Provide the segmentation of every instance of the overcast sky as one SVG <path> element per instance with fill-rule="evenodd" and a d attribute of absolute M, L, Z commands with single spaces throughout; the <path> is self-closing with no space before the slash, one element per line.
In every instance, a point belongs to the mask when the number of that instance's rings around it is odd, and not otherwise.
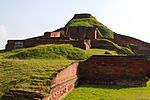
<path fill-rule="evenodd" d="M 109 28 L 115 32 L 125 35 L 134 37 L 150 43 L 150 0 L 0 0 L 0 49 L 4 49 L 8 39 L 23 39 L 35 36 L 43 35 L 45 31 L 52 31 L 58 28 L 62 27 L 72 18 L 75 13 L 90 13 L 94 16 L 101 22 Z"/>

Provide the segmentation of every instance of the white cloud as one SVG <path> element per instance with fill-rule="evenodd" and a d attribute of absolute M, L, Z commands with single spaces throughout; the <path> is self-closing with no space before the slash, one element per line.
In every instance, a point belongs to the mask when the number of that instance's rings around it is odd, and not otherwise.
<path fill-rule="evenodd" d="M 7 34 L 7 27 L 4 25 L 0 25 L 0 49 L 4 49 L 7 41 L 8 32 Z"/>

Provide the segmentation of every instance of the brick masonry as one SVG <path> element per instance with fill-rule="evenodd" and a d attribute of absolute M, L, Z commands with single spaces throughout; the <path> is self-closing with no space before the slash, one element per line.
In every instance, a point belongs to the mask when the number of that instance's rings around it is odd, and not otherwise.
<path fill-rule="evenodd" d="M 84 62 L 80 63 L 78 70 L 79 70 L 79 83 L 92 83 L 105 84 L 129 86 L 133 87 L 140 86 L 146 86 L 146 82 L 148 81 L 146 75 L 147 77 L 147 75 L 149 64 L 148 60 L 146 58 L 139 56 L 102 56 L 96 55 L 98 56 L 92 56 L 91 58 Z"/>
<path fill-rule="evenodd" d="M 59 30 L 52 32 L 45 32 L 43 36 L 40 36 L 27 39 L 23 40 L 8 40 L 6 45 L 6 49 L 4 50 L 9 51 L 14 49 L 25 48 L 34 47 L 34 46 L 46 44 L 71 44 L 75 47 L 78 47 L 84 49 L 89 49 L 91 46 L 89 41 L 87 40 L 92 40 L 97 38 L 97 32 L 95 28 L 91 27 L 71 27 L 67 28 L 63 28 Z"/>
<path fill-rule="evenodd" d="M 64 70 L 57 74 L 56 77 L 55 76 L 51 83 L 51 87 L 52 89 L 50 95 L 50 100 L 57 100 L 61 98 L 65 95 L 72 91 L 77 85 L 78 81 L 77 70 L 78 72 L 78 64 L 80 63 L 74 63 L 72 64 Z"/>
<path fill-rule="evenodd" d="M 89 49 L 90 47 L 90 43 L 84 40 L 64 40 L 64 38 L 55 38 L 47 39 L 43 39 L 33 38 L 35 39 L 20 40 L 9 40 L 6 46 L 6 51 L 9 51 L 15 49 L 24 48 L 28 48 L 40 45 L 49 44 L 71 44 L 75 47 L 81 48 L 84 49 Z M 15 48 L 15 43 L 19 43 L 17 42 L 22 42 L 23 45 L 18 47 L 19 48 Z"/>
<path fill-rule="evenodd" d="M 121 35 L 116 33 L 114 33 L 114 39 L 111 40 L 119 45 L 124 46 L 130 45 L 130 46 L 135 54 L 140 55 L 142 55 L 150 58 L 150 43 L 147 43 L 142 41 L 138 39 L 133 38 L 128 36 Z"/>
<path fill-rule="evenodd" d="M 113 50 L 117 51 L 118 49 L 115 48 L 112 44 L 105 41 L 99 40 L 96 38 L 100 38 L 95 28 L 93 27 L 70 27 L 68 28 L 62 28 L 57 30 L 53 32 L 45 32 L 43 36 L 40 36 L 27 39 L 23 40 L 8 40 L 5 51 L 6 50 L 7 51 L 20 48 L 26 48 L 33 47 L 38 45 L 47 44 L 71 44 L 75 47 L 78 47 L 83 49 L 96 48 L 100 48 L 104 49 Z M 132 48 L 133 52 L 138 55 L 143 55 L 147 57 L 150 57 L 150 44 L 134 38 L 127 36 L 122 35 L 115 33 L 114 34 L 114 39 L 108 39 L 110 40 L 117 44 L 121 46 L 125 46 L 130 45 L 130 48 Z"/>
<path fill-rule="evenodd" d="M 65 29 L 66 36 L 70 37 L 72 39 L 83 40 L 87 39 L 85 40 L 90 40 L 97 39 L 98 33 L 99 32 L 97 32 L 95 27 L 91 27 L 77 26 L 73 26 L 75 27 L 70 27 Z"/>

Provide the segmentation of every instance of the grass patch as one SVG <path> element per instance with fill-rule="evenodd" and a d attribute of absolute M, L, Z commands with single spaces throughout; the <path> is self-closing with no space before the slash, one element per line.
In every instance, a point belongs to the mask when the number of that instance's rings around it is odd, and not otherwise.
<path fill-rule="evenodd" d="M 87 58 L 87 54 L 86 56 L 85 51 L 79 48 L 76 48 L 69 44 L 62 44 L 60 45 L 44 45 L 38 46 L 31 48 L 22 49 L 15 51 L 15 50 L 11 53 L 13 54 L 8 54 L 8 55 L 4 57 L 8 58 L 12 58 L 27 59 L 63 59 L 78 60 L 82 60 Z"/>
<path fill-rule="evenodd" d="M 71 93 L 67 96 L 66 96 L 64 100 L 150 100 L 150 80 L 147 87 L 130 88 L 123 88 L 115 86 L 111 86 L 97 85 L 90 85 L 84 84 L 79 86 Z"/>
<path fill-rule="evenodd" d="M 69 44 L 53 45 L 49 44 L 51 45 L 44 45 L 38 46 L 31 48 L 22 49 L 18 50 L 14 50 L 6 53 L 3 53 L 3 58 L 9 58 L 26 59 L 61 59 L 78 60 L 85 60 L 89 58 L 91 56 L 96 54 L 100 55 L 104 55 L 105 51 L 108 51 L 113 53 L 111 54 L 116 54 L 116 52 L 114 51 L 102 49 L 94 49 L 84 50 L 79 48 L 73 47 L 73 46 Z"/>
<path fill-rule="evenodd" d="M 8 59 L 0 59 L 0 97 L 7 91 L 10 89 L 15 87 L 15 89 L 23 89 L 28 90 L 28 89 L 33 91 L 35 87 L 35 85 L 32 85 L 35 80 L 39 80 L 41 82 L 43 79 L 43 83 L 44 82 L 51 78 L 52 76 L 53 75 L 57 73 L 57 71 L 63 68 L 67 67 L 67 65 L 74 61 L 68 60 L 50 60 L 34 59 L 26 60 Z M 42 86 L 45 84 L 42 84 L 38 86 L 40 87 L 34 90 L 36 90 L 46 92 L 44 88 L 50 88 L 50 86 L 44 87 Z M 39 83 L 38 81 L 37 83 Z"/>
<path fill-rule="evenodd" d="M 89 17 L 91 18 L 83 18 L 73 19 L 68 22 L 65 27 L 79 26 L 92 27 L 94 26 L 98 28 L 97 29 L 99 32 L 100 36 L 102 36 L 104 38 L 114 38 L 114 36 L 113 32 L 104 25 L 98 21 L 95 17 L 91 16 Z"/>
<path fill-rule="evenodd" d="M 114 46 L 119 50 L 126 54 L 134 54 L 134 52 L 130 49 L 132 48 L 120 46 L 119 45 L 115 43 L 110 40 L 106 39 L 99 39 L 102 41 L 106 41 L 110 43 Z"/>
<path fill-rule="evenodd" d="M 108 52 L 112 54 L 110 55 L 118 55 L 116 51 L 103 49 L 89 49 L 84 51 L 86 52 L 86 53 L 89 57 L 93 55 L 105 55 L 105 52 Z"/>

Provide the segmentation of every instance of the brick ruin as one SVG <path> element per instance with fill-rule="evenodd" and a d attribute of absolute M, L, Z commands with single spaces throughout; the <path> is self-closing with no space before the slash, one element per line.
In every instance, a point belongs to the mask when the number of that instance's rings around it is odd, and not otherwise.
<path fill-rule="evenodd" d="M 27 39 L 23 40 L 8 40 L 5 51 L 6 50 L 7 51 L 20 48 L 26 48 L 33 47 L 38 45 L 47 44 L 71 44 L 75 47 L 78 47 L 83 49 L 98 48 L 106 49 L 111 50 L 116 50 L 117 52 L 117 48 L 113 45 L 112 44 L 105 41 L 99 40 L 100 36 L 99 36 L 97 31 L 96 28 L 92 27 L 83 27 L 79 26 L 81 27 L 76 27 L 62 28 L 57 30 L 53 32 L 45 32 L 43 36 L 40 36 Z M 125 46 L 129 45 L 131 47 L 135 54 L 142 55 L 149 57 L 150 57 L 150 44 L 134 38 L 122 35 L 115 33 L 114 34 L 114 39 L 108 39 L 110 40 L 117 44 L 121 46 Z"/>
<path fill-rule="evenodd" d="M 24 100 L 59 100 L 69 93 L 79 84 L 85 83 L 88 84 L 90 83 L 95 84 L 114 85 L 116 85 L 128 87 L 137 87 L 146 86 L 146 85 L 147 80 L 148 82 L 147 75 L 149 64 L 148 60 L 145 57 L 141 56 L 106 56 L 96 55 L 83 62 L 77 62 L 73 63 L 66 68 L 58 72 L 56 76 L 51 79 L 50 83 L 51 87 L 51 91 L 49 95 L 43 96 L 33 93 L 22 91 L 11 91 L 5 94 L 5 100 L 9 100 L 10 98 L 14 100 L 19 100 L 19 97 L 24 97 Z"/>
<path fill-rule="evenodd" d="M 79 63 L 76 62 L 76 63 L 71 64 L 71 65 L 56 75 L 56 77 L 54 77 L 51 83 L 52 90 L 51 90 L 49 98 L 51 99 L 49 100 L 58 100 L 56 99 L 61 98 L 63 97 L 69 93 L 77 86 L 78 82 L 78 67 Z"/>
<path fill-rule="evenodd" d="M 146 82 L 149 80 L 146 78 L 147 74 L 148 67 L 149 62 L 146 59 L 146 58 L 139 56 L 101 56 L 97 55 L 99 56 L 92 56 L 91 58 L 84 62 L 83 63 L 81 62 L 78 69 L 79 71 L 79 82 L 82 83 L 96 83 L 101 84 L 116 85 L 127 86 L 131 87 L 141 86 L 146 86 Z"/>
<path fill-rule="evenodd" d="M 32 47 L 43 44 L 71 44 L 76 47 L 83 48 L 81 49 L 86 49 L 90 48 L 90 46 L 88 42 L 86 41 L 89 40 L 97 39 L 97 33 L 96 28 L 92 27 L 70 27 L 68 28 L 62 28 L 53 32 L 45 32 L 43 36 L 36 37 L 23 40 L 8 40 L 8 42 L 6 46 L 6 51 L 7 51 L 20 48 L 27 48 Z"/>
<path fill-rule="evenodd" d="M 120 34 L 114 33 L 114 39 L 111 40 L 119 45 L 124 46 L 130 45 L 130 46 L 135 54 L 140 55 L 147 56 L 145 57 L 150 57 L 150 43 L 147 43 L 142 41 L 138 39 L 136 39 L 132 37 L 126 36 Z"/>
<path fill-rule="evenodd" d="M 98 56 L 93 56 L 87 60 L 88 61 L 78 63 L 74 63 L 58 73 L 54 78 L 50 80 L 51 90 L 51 91 L 48 95 L 44 96 L 40 94 L 31 95 L 33 94 L 25 91 L 10 91 L 6 94 L 6 98 L 12 98 L 17 99 L 22 96 L 29 97 L 36 100 L 42 99 L 43 100 L 58 100 L 63 97 L 74 89 L 77 84 L 84 83 L 92 83 L 99 84 L 114 85 L 129 86 L 133 87 L 140 86 L 146 86 L 146 82 L 148 81 L 146 76 L 147 76 L 148 71 L 150 72 L 149 66 L 150 66 L 148 61 L 145 57 L 141 56 L 104 56 L 96 55 Z M 98 48 L 106 49 L 111 50 L 117 50 L 111 43 L 104 41 L 98 39 L 102 37 L 100 37 L 98 32 L 95 27 L 75 26 L 73 27 L 66 27 L 58 29 L 52 32 L 45 32 L 44 35 L 27 39 L 21 40 L 8 40 L 5 51 L 6 50 L 7 51 L 20 48 L 27 48 L 32 47 L 43 44 L 71 44 L 75 47 L 78 47 L 83 49 Z M 130 45 L 133 51 L 137 54 L 143 55 L 147 57 L 150 57 L 150 44 L 134 38 L 114 33 L 114 38 L 112 39 L 108 38 L 110 40 L 117 44 L 121 46 L 125 46 Z M 82 18 L 89 18 L 90 14 L 78 14 L 73 17 L 73 19 Z M 29 98 L 26 100 L 30 100 Z"/>
<path fill-rule="evenodd" d="M 38 45 L 47 44 L 71 44 L 75 47 L 78 47 L 83 49 L 98 48 L 113 50 L 117 50 L 116 49 L 113 45 L 100 40 L 98 39 L 102 38 L 99 34 L 100 31 L 97 30 L 96 26 L 89 27 L 81 26 L 72 26 L 68 27 L 64 27 L 56 30 L 52 32 L 45 32 L 44 35 L 27 39 L 21 40 L 8 40 L 6 45 L 6 49 L 5 50 L 7 51 L 20 48 L 26 48 L 33 47 Z M 139 55 L 143 55 L 147 57 L 150 57 L 150 44 L 137 39 L 131 37 L 118 34 L 114 32 L 114 38 L 106 38 L 121 46 L 130 46 L 134 52 L 134 53 Z M 88 18 L 92 15 L 90 14 L 75 14 L 73 18 L 72 19 L 84 18 Z"/>

